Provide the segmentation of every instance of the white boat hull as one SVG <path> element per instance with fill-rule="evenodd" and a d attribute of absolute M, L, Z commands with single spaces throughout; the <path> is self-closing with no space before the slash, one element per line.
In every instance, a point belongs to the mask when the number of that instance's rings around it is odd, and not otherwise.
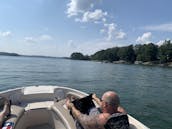
<path fill-rule="evenodd" d="M 12 113 L 11 117 L 6 121 L 9 122 L 13 122 L 14 124 L 13 128 L 16 129 L 76 129 L 75 124 L 73 119 L 70 115 L 68 110 L 66 109 L 65 104 L 65 100 L 67 96 L 74 96 L 78 98 L 85 97 L 83 96 L 89 95 L 85 93 L 77 90 L 65 87 L 57 86 L 32 86 L 30 87 L 23 87 L 0 92 L 0 95 L 8 98 L 12 100 Z M 134 118 L 132 116 L 128 115 L 130 126 L 131 129 L 147 129 L 149 128 Z"/>

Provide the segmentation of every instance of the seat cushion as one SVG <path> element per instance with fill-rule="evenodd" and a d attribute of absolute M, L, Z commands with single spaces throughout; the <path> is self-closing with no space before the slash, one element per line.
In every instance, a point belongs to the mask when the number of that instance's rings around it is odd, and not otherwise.
<path fill-rule="evenodd" d="M 104 129 L 129 129 L 129 123 L 127 114 L 119 113 L 115 113 L 113 114 L 112 114 L 110 118 L 108 120 L 104 127 L 106 128 Z"/>
<path fill-rule="evenodd" d="M 60 116 L 61 113 L 63 115 L 63 119 L 64 119 L 66 120 L 62 120 L 67 123 L 64 123 L 68 125 L 70 129 L 76 129 L 75 123 L 73 118 L 70 114 L 68 109 L 65 109 L 63 105 L 65 104 L 65 100 L 60 100 L 62 101 L 57 102 L 56 101 L 52 107 L 53 112 L 54 111 Z"/>
<path fill-rule="evenodd" d="M 11 114 L 7 119 L 5 122 L 6 124 L 6 122 L 10 122 L 14 123 L 14 127 L 18 121 L 23 114 L 24 112 L 24 108 L 19 106 L 13 105 L 11 105 Z"/>

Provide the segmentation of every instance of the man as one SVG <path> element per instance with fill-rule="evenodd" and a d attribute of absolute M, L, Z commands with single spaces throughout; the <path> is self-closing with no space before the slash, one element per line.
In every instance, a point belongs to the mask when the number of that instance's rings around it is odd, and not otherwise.
<path fill-rule="evenodd" d="M 108 91 L 104 93 L 101 99 L 97 98 L 95 94 L 93 94 L 92 98 L 100 105 L 101 113 L 100 113 L 96 115 L 87 115 L 83 114 L 78 110 L 75 107 L 68 99 L 66 103 L 66 104 L 68 108 L 69 109 L 71 110 L 73 115 L 77 121 L 79 121 L 84 128 L 85 129 L 105 129 L 104 127 L 110 116 L 115 113 L 122 113 L 126 114 L 125 110 L 121 107 L 120 106 L 120 101 L 118 96 L 117 93 L 116 93 L 112 91 Z"/>
<path fill-rule="evenodd" d="M 11 111 L 10 109 L 10 105 L 11 105 L 9 100 L 5 98 L 4 97 L 5 101 L 4 99 L 4 105 L 2 111 L 0 113 L 0 127 L 2 127 L 3 123 L 5 119 L 5 118 L 9 116 Z"/>

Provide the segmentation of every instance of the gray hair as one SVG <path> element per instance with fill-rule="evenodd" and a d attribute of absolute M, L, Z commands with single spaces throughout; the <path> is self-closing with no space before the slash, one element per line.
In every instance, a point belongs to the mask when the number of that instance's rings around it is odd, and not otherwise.
<path fill-rule="evenodd" d="M 119 96 L 117 95 L 118 94 L 112 91 L 107 91 L 109 92 L 105 92 L 103 96 L 104 100 L 102 101 L 104 101 L 108 104 L 112 106 L 116 106 L 115 107 L 119 106 L 120 102 Z"/>

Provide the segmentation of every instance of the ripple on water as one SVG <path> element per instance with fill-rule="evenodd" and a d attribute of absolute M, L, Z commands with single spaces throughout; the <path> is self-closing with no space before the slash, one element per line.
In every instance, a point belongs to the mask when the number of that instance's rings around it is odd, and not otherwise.
<path fill-rule="evenodd" d="M 21 57 L 0 57 L 0 91 L 17 87 L 25 86 L 38 85 L 53 85 L 66 86 L 80 90 L 89 93 L 95 92 L 99 97 L 107 90 L 115 90 L 120 96 L 121 100 L 121 104 L 129 113 L 152 129 L 171 129 L 172 125 L 171 117 L 172 111 L 172 100 L 170 96 L 172 95 L 172 69 L 168 68 L 154 67 L 150 67 L 138 65 L 131 65 L 109 64 L 86 61 L 76 61 L 63 59 L 49 58 L 43 58 Z"/>

